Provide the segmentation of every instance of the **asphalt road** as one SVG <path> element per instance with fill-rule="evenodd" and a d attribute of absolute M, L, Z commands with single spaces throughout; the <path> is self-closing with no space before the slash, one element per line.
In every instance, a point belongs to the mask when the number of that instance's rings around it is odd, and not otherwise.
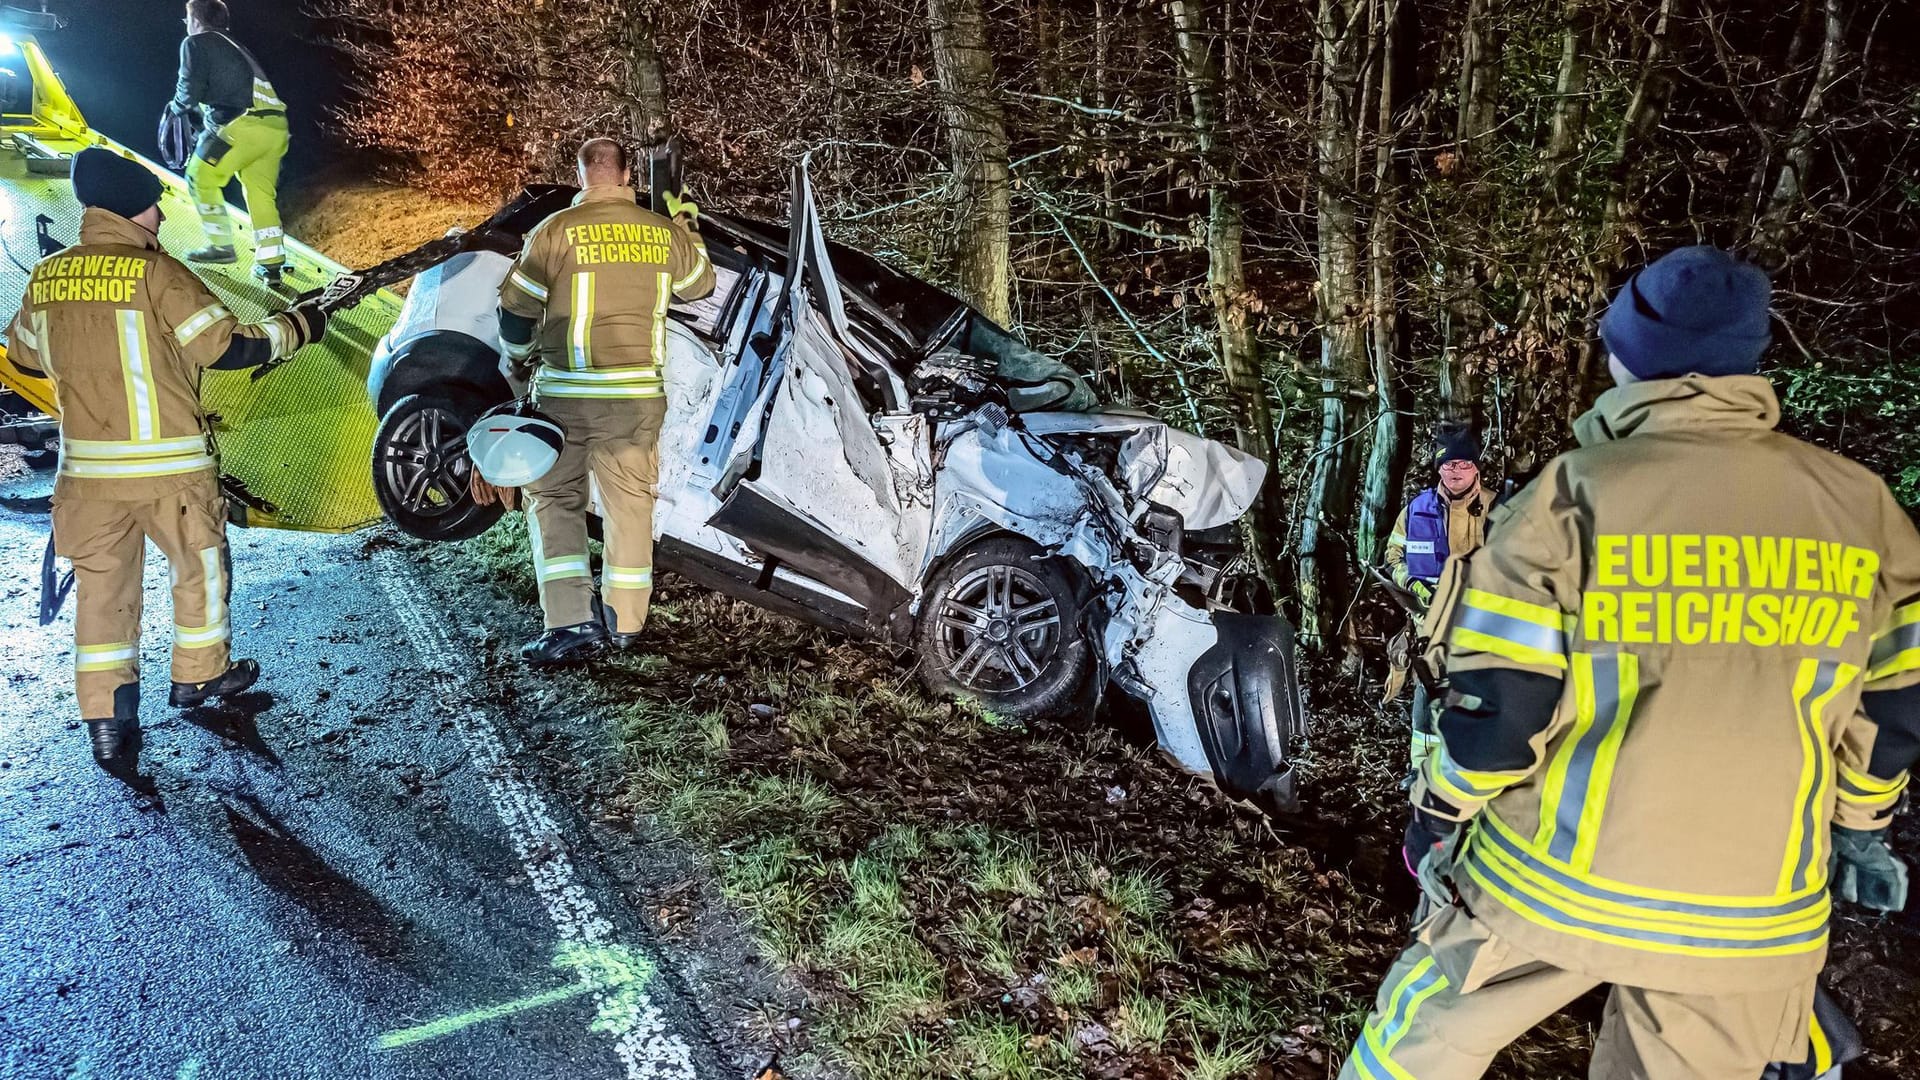
<path fill-rule="evenodd" d="M 0 668 L 7 700 L 0 719 L 0 1078 L 445 1077 L 727 1077 L 700 1010 L 669 970 L 655 970 L 645 927 L 598 870 L 566 803 L 523 767 L 514 722 L 482 684 L 443 602 L 414 575 L 406 549 L 353 538 L 234 530 L 236 654 L 260 658 L 267 674 L 241 704 L 178 714 L 166 706 L 169 615 L 164 564 L 152 554 L 146 583 L 142 767 L 156 790 L 140 795 L 94 768 L 71 701 L 71 607 L 49 628 L 35 622 L 49 478 L 42 473 L 0 481 Z"/>

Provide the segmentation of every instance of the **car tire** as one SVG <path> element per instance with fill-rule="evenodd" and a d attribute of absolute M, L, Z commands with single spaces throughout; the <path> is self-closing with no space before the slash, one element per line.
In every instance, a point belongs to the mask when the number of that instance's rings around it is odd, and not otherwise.
<path fill-rule="evenodd" d="M 469 485 L 471 465 L 465 451 L 466 434 L 477 412 L 441 395 L 415 394 L 399 398 L 383 418 L 374 436 L 372 468 L 374 492 L 385 515 L 402 531 L 421 540 L 452 541 L 476 537 L 497 522 L 504 512 L 501 506 L 480 506 L 473 501 Z"/>
<path fill-rule="evenodd" d="M 1024 537 L 996 536 L 974 543 L 946 560 L 928 582 L 915 632 L 922 680 L 934 693 L 972 699 L 996 714 L 1024 718 L 1054 717 L 1070 713 L 1081 703 L 1094 666 L 1092 648 L 1080 615 L 1086 593 L 1085 577 L 1068 559 L 1048 553 Z"/>

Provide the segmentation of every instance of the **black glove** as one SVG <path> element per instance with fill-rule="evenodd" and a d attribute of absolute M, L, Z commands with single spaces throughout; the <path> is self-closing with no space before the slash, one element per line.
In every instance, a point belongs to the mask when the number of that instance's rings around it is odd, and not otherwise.
<path fill-rule="evenodd" d="M 1833 893 L 1840 898 L 1875 911 L 1895 913 L 1905 910 L 1908 894 L 1908 867 L 1892 853 L 1883 830 L 1857 830 L 1835 825 L 1831 830 L 1833 851 L 1830 870 Z"/>
<path fill-rule="evenodd" d="M 1442 875 L 1451 868 L 1454 852 L 1465 830 L 1464 823 L 1447 820 L 1416 807 L 1412 812 L 1403 842 L 1403 861 L 1410 874 L 1419 882 L 1423 891 L 1434 903 L 1442 906 L 1451 905 L 1455 899 L 1451 884 Z"/>
<path fill-rule="evenodd" d="M 320 341 L 324 336 L 329 320 L 329 313 L 319 300 L 314 300 L 297 304 L 284 313 L 295 324 L 299 333 L 299 340 L 289 351 L 288 356 L 307 345 Z"/>

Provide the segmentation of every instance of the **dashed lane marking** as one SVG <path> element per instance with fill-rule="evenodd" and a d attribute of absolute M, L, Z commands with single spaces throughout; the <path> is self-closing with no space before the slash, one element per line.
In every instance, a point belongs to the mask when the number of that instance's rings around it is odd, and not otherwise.
<path fill-rule="evenodd" d="M 377 574 L 396 615 L 433 682 L 436 694 L 473 761 L 526 875 L 542 901 L 563 946 L 622 949 L 612 938 L 614 929 L 580 882 L 563 832 L 537 789 L 523 776 L 509 754 L 489 713 L 472 701 L 455 673 L 472 670 L 467 657 L 445 632 L 441 618 L 423 608 L 403 569 L 384 557 L 377 561 Z M 644 991 L 644 979 L 618 985 L 602 984 L 593 991 L 600 1012 L 591 1029 L 611 1034 L 629 1080 L 696 1080 L 690 1048 Z"/>

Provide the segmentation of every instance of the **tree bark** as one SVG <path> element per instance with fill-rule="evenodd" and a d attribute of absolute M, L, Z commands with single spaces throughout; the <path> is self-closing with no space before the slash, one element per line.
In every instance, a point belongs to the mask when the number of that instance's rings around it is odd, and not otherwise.
<path fill-rule="evenodd" d="M 1321 325 L 1321 416 L 1305 503 L 1300 512 L 1298 581 L 1303 637 L 1310 646 L 1326 646 L 1348 586 L 1343 542 L 1354 501 L 1357 454 L 1353 447 L 1353 397 L 1370 373 L 1365 336 L 1366 306 L 1360 266 L 1359 210 L 1352 184 L 1358 165 L 1360 20 L 1365 8 L 1356 0 L 1319 0 L 1316 17 L 1316 57 L 1320 88 L 1316 119 L 1315 190 L 1317 211 L 1319 317 Z"/>
<path fill-rule="evenodd" d="M 1234 188 L 1238 170 L 1231 154 L 1220 151 L 1218 135 L 1224 104 L 1217 68 L 1207 42 L 1208 28 L 1199 0 L 1170 0 L 1168 7 L 1176 35 L 1182 70 L 1191 105 L 1193 125 L 1207 185 L 1209 210 L 1207 226 L 1208 287 L 1218 335 L 1220 361 L 1234 410 L 1236 441 L 1240 448 L 1267 464 L 1267 476 L 1253 533 L 1255 560 L 1270 584 L 1278 583 L 1275 544 L 1283 534 L 1284 517 L 1270 411 L 1252 319 L 1243 258 L 1244 217 Z"/>
<path fill-rule="evenodd" d="M 642 146 L 652 147 L 664 144 L 673 133 L 668 104 L 666 76 L 655 38 L 654 4 L 648 0 L 631 0 L 625 27 L 626 75 L 624 88 L 631 130 Z"/>
<path fill-rule="evenodd" d="M 1816 126 L 1823 110 L 1825 95 L 1834 79 L 1844 45 L 1844 24 L 1841 0 L 1824 0 L 1823 36 L 1819 62 L 1804 99 L 1797 121 L 1787 140 L 1781 166 L 1755 231 L 1754 246 L 1757 260 L 1769 269 L 1777 269 L 1786 262 L 1787 250 L 1797 232 L 1797 211 L 1805 195 L 1807 179 L 1812 163 Z"/>
<path fill-rule="evenodd" d="M 1370 353 L 1374 414 L 1356 531 L 1357 555 L 1369 564 L 1379 557 L 1385 534 L 1390 531 L 1396 514 L 1405 419 L 1400 403 L 1401 342 L 1397 268 L 1399 175 L 1397 160 L 1397 116 L 1394 72 L 1401 0 L 1374 0 L 1376 13 L 1373 54 L 1378 58 L 1376 80 L 1378 88 L 1373 202 L 1369 227 L 1368 267 L 1371 279 Z"/>
<path fill-rule="evenodd" d="M 1472 245 L 1490 209 L 1479 172 L 1497 122 L 1501 42 L 1492 24 L 1491 0 L 1470 0 L 1463 27 L 1453 181 L 1462 192 L 1461 211 L 1453 226 L 1459 241 L 1445 249 L 1447 296 L 1441 315 L 1441 351 L 1435 383 L 1442 419 L 1472 425 L 1477 418 L 1474 376 L 1462 351 L 1463 344 L 1485 321 L 1480 298 L 1486 275 L 1482 259 Z"/>
<path fill-rule="evenodd" d="M 927 0 L 936 76 L 940 84 L 954 176 L 958 231 L 949 271 L 963 297 L 997 323 L 1010 324 L 1010 194 L 1009 144 L 1003 115 L 995 89 L 992 58 L 987 45 L 985 20 L 980 0 Z"/>

